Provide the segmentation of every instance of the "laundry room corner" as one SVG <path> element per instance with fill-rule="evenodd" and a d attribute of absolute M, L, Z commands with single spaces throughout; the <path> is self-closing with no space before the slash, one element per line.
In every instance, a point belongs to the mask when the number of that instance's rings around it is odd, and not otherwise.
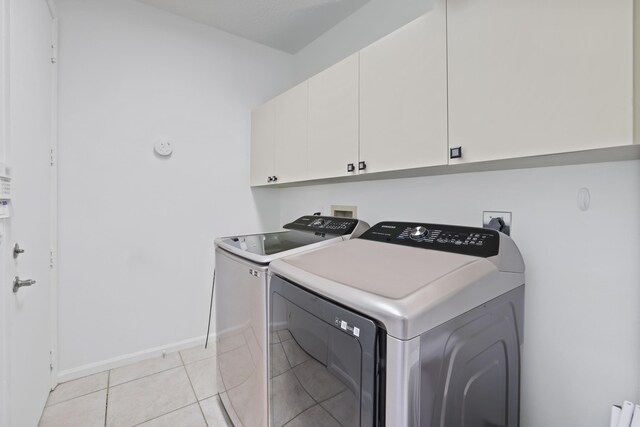
<path fill-rule="evenodd" d="M 260 230 L 265 223 L 273 226 L 277 205 L 270 191 L 252 193 L 249 186 L 250 110 L 292 83 L 292 56 L 133 0 L 97 1 L 60 0 L 59 95 L 59 229 L 59 343 L 60 379 L 67 380 L 204 341 L 214 262 L 213 237 L 237 232 L 237 223 L 245 224 L 247 231 Z M 169 141 L 173 151 L 167 155 L 154 151 L 154 145 Z"/>

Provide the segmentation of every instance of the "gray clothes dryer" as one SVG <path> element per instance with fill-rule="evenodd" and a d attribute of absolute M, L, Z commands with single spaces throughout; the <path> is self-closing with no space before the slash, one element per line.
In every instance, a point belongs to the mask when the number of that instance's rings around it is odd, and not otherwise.
<path fill-rule="evenodd" d="M 215 316 L 217 387 L 225 409 L 236 427 L 264 427 L 268 425 L 267 361 L 267 274 L 270 263 L 277 258 L 327 246 L 358 236 L 369 227 L 367 223 L 353 218 L 342 218 L 323 216 L 303 216 L 285 225 L 282 231 L 224 237 L 215 239 L 216 273 L 214 298 Z"/>
<path fill-rule="evenodd" d="M 359 238 L 274 261 L 269 272 L 270 351 L 269 360 L 270 426 L 292 425 L 466 427 L 519 426 L 520 373 L 521 347 L 523 342 L 524 264 L 519 251 L 511 238 L 493 230 L 456 226 L 397 222 L 383 222 L 372 227 Z"/>

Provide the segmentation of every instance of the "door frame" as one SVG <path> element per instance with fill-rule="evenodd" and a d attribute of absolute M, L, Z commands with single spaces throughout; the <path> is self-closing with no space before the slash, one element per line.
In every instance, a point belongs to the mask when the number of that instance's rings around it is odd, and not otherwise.
<path fill-rule="evenodd" d="M 0 223 L 0 240 L 0 269 L 2 273 L 0 277 L 0 425 L 7 426 L 9 422 L 9 406 L 8 402 L 9 390 L 9 365 L 8 342 L 9 298 L 7 290 L 10 286 L 9 259 L 9 248 L 11 240 L 10 219 L 2 219 Z M 0 126 L 0 162 L 7 163 L 9 147 L 8 140 L 10 132 L 9 107 L 9 9 L 10 0 L 0 0 L 0 20 L 1 24 L 0 45 Z"/>
<path fill-rule="evenodd" d="M 51 318 L 50 322 L 51 334 L 51 375 L 50 386 L 52 390 L 58 385 L 58 372 L 59 368 L 58 357 L 58 244 L 58 163 L 57 159 L 58 145 L 58 15 L 55 0 L 46 0 L 52 20 L 51 49 L 52 72 L 51 77 L 52 103 L 50 151 L 51 160 L 50 177 L 50 271 L 51 297 Z"/>
<path fill-rule="evenodd" d="M 58 18 L 55 0 L 41 0 L 46 1 L 52 21 L 51 45 L 52 49 L 52 69 L 51 76 L 52 104 L 50 148 L 51 152 L 50 185 L 50 264 L 51 303 L 50 331 L 51 365 L 50 386 L 52 390 L 57 385 L 58 367 L 57 345 L 58 341 L 58 289 L 57 272 L 58 222 L 57 208 L 58 190 L 57 175 L 58 117 L 58 77 L 57 56 L 58 34 Z M 10 372 L 9 335 L 9 291 L 12 284 L 9 258 L 11 254 L 10 248 L 13 241 L 10 219 L 0 220 L 0 269 L 3 273 L 0 277 L 0 425 L 8 425 L 10 418 L 9 396 L 11 383 Z M 2 30 L 0 34 L 0 108 L 0 162 L 10 165 L 11 159 L 10 136 L 11 121 L 10 112 L 11 99 L 10 88 L 10 28 L 11 23 L 10 0 L 0 0 L 0 20 Z"/>

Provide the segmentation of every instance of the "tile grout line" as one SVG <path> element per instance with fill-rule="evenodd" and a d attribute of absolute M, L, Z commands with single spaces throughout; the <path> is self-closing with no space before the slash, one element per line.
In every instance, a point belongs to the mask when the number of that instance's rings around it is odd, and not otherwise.
<path fill-rule="evenodd" d="M 194 394 L 194 396 L 198 405 L 198 407 L 207 427 L 209 426 L 209 424 L 207 420 L 203 410 L 201 404 L 190 377 L 186 368 L 186 363 L 185 365 L 184 360 L 181 353 L 179 352 L 178 352 L 181 362 L 182 360 L 183 368 L 184 370 L 191 387 Z"/>
<path fill-rule="evenodd" d="M 63 403 L 66 403 L 79 398 L 88 396 L 88 395 L 99 392 L 99 391 L 106 390 L 108 386 L 107 387 L 101 388 L 82 394 L 66 399 L 60 401 L 52 404 L 46 405 L 45 408 L 53 407 L 59 405 Z"/>
<path fill-rule="evenodd" d="M 208 360 L 216 356 L 205 357 L 185 363 L 180 350 L 175 352 L 179 359 L 180 363 L 172 367 L 155 372 L 114 385 L 111 380 L 111 374 L 113 370 L 119 368 L 110 369 L 80 378 L 62 383 L 63 384 L 69 383 L 103 373 L 107 375 L 107 381 L 105 387 L 101 387 L 60 401 L 53 404 L 45 405 L 43 412 L 48 408 L 51 408 L 61 404 L 67 403 L 105 390 L 104 425 L 106 427 L 108 422 L 109 407 L 109 396 L 111 388 L 117 387 L 158 374 L 178 368 L 182 366 L 184 370 L 196 399 L 201 413 L 207 426 L 209 426 L 199 401 L 192 382 L 186 369 L 187 365 Z M 219 398 L 219 392 L 203 399 L 204 400 L 214 397 Z M 169 412 L 171 413 L 189 406 L 194 403 L 189 404 Z M 158 418 L 168 414 L 163 414 L 152 419 Z M 136 363 L 124 366 L 122 367 L 134 365 Z M 151 420 L 146 420 L 146 422 Z"/>
<path fill-rule="evenodd" d="M 164 372 L 180 367 L 180 365 L 176 365 L 159 371 L 148 374 L 135 378 L 116 384 L 111 385 L 110 380 L 110 374 L 112 370 L 128 367 L 140 362 L 136 362 L 128 365 L 121 366 L 117 368 L 110 369 L 92 374 L 87 376 L 64 382 L 58 385 L 62 385 L 87 378 L 91 376 L 96 375 L 103 373 L 108 373 L 108 381 L 106 387 L 95 390 L 66 399 L 60 401 L 52 404 L 47 405 L 44 407 L 54 406 L 77 398 L 86 396 L 93 393 L 104 390 L 111 387 L 115 387 L 135 381 L 141 379 L 146 378 L 153 375 Z M 215 357 L 214 355 L 209 357 L 190 362 L 189 364 Z M 183 366 L 187 366 L 183 363 L 181 357 L 181 363 Z M 153 359 L 145 359 L 147 360 L 140 361 L 143 362 Z"/>
<path fill-rule="evenodd" d="M 194 403 L 189 403 L 189 404 L 173 410 L 169 412 L 159 415 L 153 418 L 148 419 L 134 425 L 131 427 L 135 427 L 140 426 L 151 421 L 156 420 L 165 416 L 176 412 L 186 408 L 190 406 L 194 405 Z"/>
<path fill-rule="evenodd" d="M 148 374 L 135 378 L 116 384 L 110 387 L 118 387 L 122 385 L 126 384 L 145 378 L 161 373 L 171 370 L 179 368 L 181 365 L 177 365 L 169 368 L 163 369 L 159 371 Z"/>
<path fill-rule="evenodd" d="M 225 354 L 235 350 L 239 349 L 244 346 L 248 346 L 248 343 L 245 341 L 243 344 L 224 351 L 217 352 L 217 354 L 210 357 L 216 357 L 214 356 Z M 189 362 L 192 363 L 194 362 Z"/>
<path fill-rule="evenodd" d="M 107 423 L 108 408 L 109 394 L 110 382 L 110 378 L 111 370 L 109 370 L 107 374 L 107 383 L 106 394 L 105 407 L 104 426 L 106 427 Z"/>
<path fill-rule="evenodd" d="M 180 367 L 180 365 L 176 365 L 171 367 L 135 378 L 116 384 L 109 387 L 116 387 L 135 381 L 160 373 L 175 369 Z M 181 362 L 181 365 L 186 367 L 186 366 L 194 363 L 199 362 L 215 357 L 216 356 L 211 356 L 189 362 L 190 363 L 184 363 L 179 351 L 178 352 Z M 131 366 L 132 365 L 126 365 L 115 369 Z M 146 360 L 152 360 L 151 358 Z M 106 370 L 102 372 L 107 372 Z M 110 372 L 111 370 L 107 371 Z M 169 353 L 172 354 L 174 353 Z M 91 393 L 86 393 L 89 394 Z"/>
<path fill-rule="evenodd" d="M 286 360 L 290 367 L 290 369 L 284 372 L 277 376 L 271 378 L 271 382 L 275 378 L 276 378 L 288 372 L 291 372 L 296 380 L 307 394 L 309 394 L 304 387 L 295 373 L 294 368 L 297 366 L 305 362 L 303 362 L 297 365 L 293 366 L 282 344 L 285 341 L 281 340 L 279 344 L 281 345 Z M 310 394 L 309 395 L 315 404 L 308 407 L 304 409 L 296 415 L 291 419 L 285 423 L 285 426 L 295 419 L 304 412 L 314 406 L 319 404 Z M 289 342 L 289 340 L 284 340 Z"/>
<path fill-rule="evenodd" d="M 294 369 L 292 367 L 291 371 L 303 389 L 311 398 L 316 404 L 321 405 L 329 400 L 334 398 L 345 391 L 350 389 L 343 383 L 342 384 L 344 388 L 324 399 L 320 401 L 315 398 L 307 388 Z M 303 364 L 299 364 L 298 367 Z"/>
<path fill-rule="evenodd" d="M 317 405 L 328 413 L 330 417 L 336 421 L 341 425 L 340 421 L 330 412 L 321 404 L 329 400 L 334 398 L 349 388 L 345 386 L 345 389 L 341 390 L 333 395 L 321 401 L 316 400 L 306 388 L 303 383 L 295 372 L 295 368 L 305 363 L 306 361 L 300 363 L 294 366 L 293 367 L 282 344 L 284 341 L 280 341 L 285 357 L 289 363 L 290 369 L 284 372 L 277 376 L 271 378 L 271 380 L 291 371 L 294 376 L 300 385 L 303 389 L 309 396 L 313 400 L 315 404 L 303 410 L 297 414 L 282 427 L 285 427 L 289 424 L 299 416 L 303 413 Z M 309 360 L 315 360 L 312 356 Z M 290 338 L 285 341 L 292 339 Z"/>
<path fill-rule="evenodd" d="M 318 401 L 308 392 L 296 374 L 294 369 L 293 366 L 290 370 L 292 373 L 295 379 L 302 388 L 306 394 L 310 397 L 314 404 L 304 409 L 295 415 L 295 416 L 285 423 L 284 427 L 288 424 L 294 420 L 303 413 L 315 406 L 320 406 L 322 407 Z M 297 366 L 301 365 L 303 363 L 296 365 Z M 286 357 L 286 353 L 285 351 L 285 355 Z"/>

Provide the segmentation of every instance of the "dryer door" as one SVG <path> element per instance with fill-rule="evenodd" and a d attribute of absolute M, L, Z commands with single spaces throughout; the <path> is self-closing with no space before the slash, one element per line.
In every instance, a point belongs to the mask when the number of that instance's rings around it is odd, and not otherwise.
<path fill-rule="evenodd" d="M 380 364 L 384 330 L 380 328 L 371 320 L 352 312 L 277 276 L 271 276 L 269 294 L 270 344 L 269 367 L 270 377 L 269 386 L 271 427 L 280 427 L 293 421 L 297 425 L 381 426 L 380 419 L 384 419 L 381 406 L 383 386 L 379 383 L 384 377 Z"/>

